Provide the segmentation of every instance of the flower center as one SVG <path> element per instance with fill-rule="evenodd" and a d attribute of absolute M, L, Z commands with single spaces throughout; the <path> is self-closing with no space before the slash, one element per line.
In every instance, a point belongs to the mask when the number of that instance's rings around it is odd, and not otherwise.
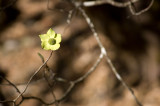
<path fill-rule="evenodd" d="M 48 41 L 49 44 L 51 45 L 55 45 L 56 44 L 56 40 L 54 38 L 50 38 Z"/>

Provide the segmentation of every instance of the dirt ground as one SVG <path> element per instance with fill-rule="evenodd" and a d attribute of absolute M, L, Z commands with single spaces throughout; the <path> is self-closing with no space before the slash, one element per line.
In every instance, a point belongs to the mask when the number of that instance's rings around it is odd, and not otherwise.
<path fill-rule="evenodd" d="M 93 65 L 97 59 L 100 53 L 100 49 L 87 23 L 81 14 L 70 2 L 63 0 L 50 0 L 49 4 L 50 10 L 47 6 L 47 0 L 14 0 L 10 0 L 6 1 L 0 1 L 0 70 L 0 75 L 6 78 L 14 84 L 21 84 L 17 86 L 20 91 L 24 90 L 26 83 L 29 79 L 42 63 L 41 59 L 37 53 L 41 53 L 45 59 L 50 55 L 50 51 L 46 51 L 42 49 L 40 39 L 38 35 L 43 34 L 51 27 L 56 33 L 60 33 L 62 36 L 62 40 L 60 49 L 53 52 L 53 55 L 47 64 L 57 76 L 69 80 L 74 80 L 85 74 Z M 107 53 L 119 73 L 127 84 L 134 90 L 135 94 L 144 106 L 160 106 L 160 13 L 159 15 L 160 7 L 160 1 L 154 1 L 152 7 L 146 12 L 138 16 L 132 16 L 128 8 L 119 8 L 107 4 L 91 7 L 83 7 L 95 25 L 95 28 L 99 35 L 100 39 L 108 52 Z M 97 67 L 96 70 L 83 81 L 75 86 L 75 87 L 67 97 L 63 101 L 58 104 L 61 106 L 137 106 L 136 102 L 131 94 L 116 78 L 104 58 Z M 47 85 L 45 81 L 41 80 L 43 77 L 43 69 L 33 78 L 33 80 L 24 95 L 27 96 L 35 96 L 40 98 L 47 102 L 53 101 L 53 97 L 50 93 L 50 89 Z M 14 86 L 3 85 L 8 83 L 2 79 L 0 79 L 0 100 L 13 100 L 18 95 L 17 91 L 12 87 Z M 67 83 L 55 83 L 53 91 L 54 91 L 56 98 L 60 98 L 67 89 L 68 85 Z M 43 106 L 44 104 L 32 99 L 23 101 L 22 106 Z M 150 1 L 146 1 L 135 4 L 137 11 L 146 7 Z M 73 14 L 69 23 L 67 23 L 69 11 L 72 10 Z M 0 103 L 0 106 L 10 106 L 12 103 Z M 7 8 L 1 8 L 7 6 Z"/>

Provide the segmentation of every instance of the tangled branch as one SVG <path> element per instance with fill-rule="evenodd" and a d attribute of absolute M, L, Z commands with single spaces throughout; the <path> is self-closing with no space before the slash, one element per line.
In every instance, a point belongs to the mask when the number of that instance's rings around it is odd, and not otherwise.
<path fill-rule="evenodd" d="M 93 73 L 103 58 L 105 58 L 112 71 L 115 75 L 117 79 L 121 82 L 124 87 L 128 89 L 128 90 L 131 94 L 136 102 L 138 106 L 142 106 L 142 104 L 137 98 L 134 93 L 134 92 L 126 83 L 120 75 L 116 69 L 108 55 L 106 50 L 99 37 L 94 25 L 89 16 L 88 16 L 83 8 L 83 6 L 85 7 L 98 6 L 96 5 L 108 4 L 117 7 L 129 7 L 129 9 L 132 15 L 140 15 L 145 12 L 149 10 L 153 4 L 154 0 L 151 0 L 151 2 L 148 7 L 138 12 L 136 12 L 132 6 L 132 3 L 135 3 L 139 1 L 140 0 L 131 0 L 126 2 L 120 3 L 122 2 L 117 2 L 112 0 L 86 1 L 82 2 L 82 3 L 77 1 L 71 0 L 72 4 L 80 11 L 87 23 L 91 30 L 93 35 L 97 42 L 101 52 L 98 58 L 95 62 L 86 73 L 77 79 L 72 81 L 69 81 L 66 79 L 55 76 L 54 77 L 54 73 L 51 73 L 52 78 L 51 79 L 48 79 L 48 77 L 45 73 L 45 71 L 50 71 L 50 69 L 47 65 L 47 63 L 51 57 L 53 52 L 54 51 L 52 51 L 47 59 L 47 60 L 44 61 L 44 58 L 40 55 L 41 58 L 43 63 L 33 74 L 29 79 L 27 83 L 24 83 L 25 87 L 23 91 L 22 92 L 16 87 L 23 84 L 13 84 L 12 82 L 5 78 L 0 76 L 1 80 L 2 79 L 9 83 L 7 84 L 3 84 L 3 86 L 7 86 L 8 85 L 13 87 L 18 92 L 18 96 L 14 99 L 12 100 L 8 100 L 0 101 L 0 103 L 11 103 L 15 106 L 19 106 L 22 102 L 26 100 L 33 99 L 38 101 L 42 103 L 42 104 L 49 105 L 55 104 L 57 106 L 59 105 L 59 102 L 63 101 L 70 93 L 76 85 L 84 80 L 92 73 Z M 51 92 L 54 99 L 53 101 L 48 103 L 42 99 L 38 97 L 32 96 L 25 96 L 24 94 L 28 88 L 30 84 L 34 83 L 32 82 L 31 82 L 35 76 L 36 75 L 45 67 L 47 69 L 42 71 L 44 71 L 44 78 L 40 79 L 41 80 L 45 80 L 47 83 L 50 89 L 50 93 Z M 69 85 L 69 86 L 65 92 L 61 97 L 57 99 L 53 91 L 55 85 L 53 84 L 53 83 L 58 82 L 68 83 Z M 71 22 L 70 20 L 72 16 L 72 11 L 73 13 L 72 9 L 69 13 L 67 21 L 69 25 L 70 21 Z M 11 2 L 8 6 L 1 8 L 0 9 L 4 9 L 11 5 L 12 4 Z M 50 10 L 49 5 L 49 1 L 47 1 L 47 6 Z M 20 97 L 22 98 L 17 104 L 17 102 Z M 52 83 L 51 84 L 49 80 L 51 80 L 54 82 Z"/>

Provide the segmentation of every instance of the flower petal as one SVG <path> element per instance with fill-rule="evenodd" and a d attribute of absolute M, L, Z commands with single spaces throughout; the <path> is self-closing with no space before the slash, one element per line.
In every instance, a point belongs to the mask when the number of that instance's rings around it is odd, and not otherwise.
<path fill-rule="evenodd" d="M 54 44 L 56 45 L 51 45 L 50 48 L 50 50 L 56 50 L 60 48 L 60 44 Z"/>
<path fill-rule="evenodd" d="M 43 34 L 39 35 L 39 36 L 42 42 L 43 41 L 47 41 L 49 38 L 50 37 L 46 34 Z"/>
<path fill-rule="evenodd" d="M 47 34 L 49 37 L 53 37 L 54 39 L 55 35 L 55 32 L 50 28 L 47 33 Z"/>
<path fill-rule="evenodd" d="M 56 39 L 56 43 L 60 43 L 61 41 L 61 34 L 57 34 L 56 38 L 54 39 Z"/>
<path fill-rule="evenodd" d="M 46 41 L 45 41 L 41 43 L 42 48 L 46 50 L 51 50 L 50 47 L 49 43 Z"/>

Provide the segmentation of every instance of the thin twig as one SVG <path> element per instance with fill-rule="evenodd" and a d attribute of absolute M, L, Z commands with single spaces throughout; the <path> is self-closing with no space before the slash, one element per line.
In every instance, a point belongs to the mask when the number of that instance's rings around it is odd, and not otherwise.
<path fill-rule="evenodd" d="M 0 103 L 4 103 L 9 102 L 13 103 L 13 106 L 19 106 L 23 101 L 29 99 L 33 99 L 37 100 L 46 105 L 50 105 L 55 104 L 58 106 L 57 102 L 58 103 L 65 99 L 77 84 L 81 82 L 87 78 L 90 74 L 94 72 L 96 68 L 99 64 L 105 55 L 105 58 L 108 64 L 118 80 L 121 82 L 124 87 L 128 89 L 128 90 L 134 98 L 137 104 L 137 105 L 142 106 L 142 105 L 139 101 L 135 95 L 133 90 L 128 86 L 117 71 L 107 54 L 107 52 L 102 43 L 99 37 L 97 31 L 96 33 L 95 27 L 93 23 L 88 16 L 84 10 L 81 6 L 87 7 L 99 5 L 105 4 L 109 4 L 116 7 L 129 7 L 130 11 L 131 11 L 132 15 L 139 15 L 149 10 L 153 4 L 154 0 L 152 0 L 148 7 L 138 12 L 136 12 L 134 8 L 133 9 L 132 4 L 137 2 L 140 0 L 131 0 L 126 2 L 120 3 L 122 2 L 118 2 L 111 0 L 103 0 L 78 2 L 71 0 L 75 7 L 81 12 L 83 16 L 90 28 L 93 34 L 93 35 L 98 43 L 99 47 L 100 47 L 101 53 L 96 61 L 90 69 L 84 75 L 77 79 L 73 81 L 69 81 L 65 79 L 61 78 L 56 78 L 55 76 L 54 80 L 59 82 L 68 83 L 70 84 L 68 88 L 65 93 L 64 93 L 60 99 L 56 99 L 54 92 L 52 92 L 54 99 L 52 102 L 48 103 L 47 103 L 41 99 L 42 98 L 32 96 L 28 97 L 24 97 L 23 95 L 26 91 L 29 85 L 33 83 L 31 82 L 34 76 L 45 66 L 47 67 L 47 65 L 46 65 L 48 61 L 52 55 L 53 51 L 50 54 L 50 55 L 46 61 L 44 61 L 42 56 L 40 55 L 41 58 L 43 63 L 34 73 L 30 78 L 27 83 L 24 84 L 26 85 L 22 93 L 17 87 L 20 84 L 14 84 L 10 81 L 7 79 L 0 76 L 2 78 L 8 82 L 10 84 L 0 84 L 3 85 L 8 85 L 12 86 L 16 89 L 19 94 L 14 100 L 10 101 L 4 100 L 6 101 L 0 101 Z M 73 10 L 72 10 L 70 12 L 69 10 L 68 21 L 69 24 L 73 14 Z M 54 90 L 51 88 L 54 87 L 50 84 L 48 79 L 47 78 L 47 77 L 42 78 L 46 80 L 50 88 L 50 90 Z M 17 0 L 14 0 L 13 2 L 4 7 L 0 8 L 0 10 L 5 9 L 10 6 Z M 22 100 L 16 105 L 16 102 L 19 97 L 22 97 Z M 49 7 L 49 0 L 47 0 L 47 8 L 50 10 L 54 10 Z"/>
<path fill-rule="evenodd" d="M 30 82 L 30 84 L 33 84 L 38 83 L 45 80 L 45 78 L 43 78 Z M 23 83 L 19 83 L 13 84 L 16 86 L 22 86 L 27 85 L 27 82 Z M 0 84 L 0 86 L 13 86 L 11 84 L 3 83 L 4 84 Z"/>
<path fill-rule="evenodd" d="M 107 55 L 107 52 L 100 40 L 98 34 L 95 29 L 94 26 L 94 25 L 91 21 L 87 14 L 85 12 L 81 7 L 77 7 L 84 17 L 92 32 L 95 38 L 96 39 L 101 50 L 101 53 L 105 55 L 106 57 L 106 59 L 108 63 L 111 68 L 111 69 L 115 75 L 118 80 L 125 86 L 132 95 L 135 100 L 137 104 L 137 105 L 142 106 L 142 105 L 135 95 L 133 91 L 125 82 L 117 71 L 113 64 L 112 63 L 110 59 Z"/>
<path fill-rule="evenodd" d="M 88 7 L 100 5 L 105 4 L 109 4 L 116 7 L 124 7 L 122 8 L 127 7 L 129 7 L 129 9 L 132 15 L 140 15 L 145 12 L 149 10 L 153 4 L 154 0 L 151 0 L 151 3 L 148 5 L 149 6 L 143 9 L 138 12 L 135 11 L 133 7 L 132 8 L 133 3 L 135 3 L 141 0 L 131 0 L 126 2 L 122 2 L 121 4 L 121 2 L 117 2 L 112 0 L 100 0 L 98 1 L 85 1 L 82 3 L 81 4 L 86 7 Z"/>
<path fill-rule="evenodd" d="M 84 1 L 82 4 L 83 6 L 88 7 L 100 5 L 105 4 L 109 4 L 116 7 L 126 7 L 132 4 L 131 3 L 130 1 L 129 1 L 121 3 L 122 2 L 118 2 L 111 0 L 99 0 L 95 1 Z M 132 0 L 132 3 L 134 3 L 140 0 Z"/>
<path fill-rule="evenodd" d="M 54 85 L 50 84 L 50 80 L 49 82 L 50 78 L 47 78 L 50 76 L 46 76 L 46 72 L 45 71 L 50 71 L 48 66 L 47 65 L 48 69 L 49 70 L 46 69 L 44 72 L 44 77 L 50 89 L 50 91 L 55 101 L 57 101 L 56 97 L 54 93 L 54 89 L 53 91 L 52 87 L 53 89 L 55 85 L 55 81 L 53 84 Z M 55 102 L 55 105 L 58 106 L 59 106 L 58 102 Z M 55 78 L 50 79 L 53 80 Z M 52 74 L 51 72 L 50 74 Z"/>
<path fill-rule="evenodd" d="M 107 62 L 109 65 L 111 69 L 115 75 L 117 79 L 121 82 L 123 86 L 129 90 L 136 102 L 139 106 L 142 106 L 141 102 L 138 100 L 134 93 L 134 92 L 125 82 L 117 71 L 110 59 L 106 54 L 106 58 Z"/>
<path fill-rule="evenodd" d="M 105 55 L 101 53 L 98 58 L 94 64 L 89 70 L 89 71 L 82 76 L 76 80 L 72 81 L 70 81 L 70 86 L 69 87 L 62 97 L 58 100 L 59 102 L 66 98 L 66 96 L 70 93 L 77 83 L 78 83 L 82 81 L 87 78 L 90 74 L 94 72 L 96 68 L 101 61 L 104 56 Z"/>
<path fill-rule="evenodd" d="M 70 10 L 68 14 L 67 23 L 70 24 L 73 13 L 73 10 Z"/>
<path fill-rule="evenodd" d="M 81 77 L 74 81 L 72 82 L 76 83 L 80 82 L 84 80 L 86 78 L 93 72 L 100 62 L 104 56 L 104 55 L 105 54 L 101 53 L 95 64 L 94 64 L 88 72 Z"/>
<path fill-rule="evenodd" d="M 21 93 L 17 96 L 18 97 L 13 100 L 16 101 L 20 96 L 24 94 L 28 87 L 31 81 L 36 74 L 44 67 L 52 55 L 53 51 L 51 51 L 50 55 L 46 61 L 38 68 L 36 72 L 32 75 L 27 83 L 26 87 L 25 88 L 22 93 Z"/>
<path fill-rule="evenodd" d="M 17 88 L 15 84 L 14 84 L 6 78 L 1 76 L 0 77 L 5 80 L 10 84 L 8 85 L 10 85 L 14 87 L 19 94 L 21 93 L 19 89 Z"/>
<path fill-rule="evenodd" d="M 24 100 L 27 99 L 25 100 L 34 99 L 41 102 L 42 103 L 46 105 L 52 105 L 50 104 L 49 104 L 42 100 L 41 98 L 32 96 L 26 97 L 24 96 L 23 100 L 24 98 Z"/>
<path fill-rule="evenodd" d="M 61 98 L 53 101 L 54 102 L 47 103 L 40 98 L 32 96 L 30 97 L 24 97 L 24 99 L 33 99 L 37 100 L 46 105 L 51 105 L 56 103 L 59 102 L 63 101 L 69 94 L 75 86 L 77 84 L 86 79 L 91 73 L 95 71 L 96 68 L 99 64 L 104 56 L 102 53 L 101 53 L 99 57 L 94 64 L 89 70 L 89 71 L 82 76 L 76 80 L 72 81 L 67 81 L 66 79 L 60 78 L 55 78 L 56 81 L 65 82 L 69 82 L 70 85 L 66 91 Z"/>
<path fill-rule="evenodd" d="M 129 5 L 129 8 L 133 16 L 134 15 L 140 15 L 145 12 L 149 10 L 153 4 L 154 0 L 151 0 L 150 5 L 149 3 L 148 7 L 145 8 L 138 12 L 136 12 L 134 8 L 133 9 L 132 5 Z"/>

